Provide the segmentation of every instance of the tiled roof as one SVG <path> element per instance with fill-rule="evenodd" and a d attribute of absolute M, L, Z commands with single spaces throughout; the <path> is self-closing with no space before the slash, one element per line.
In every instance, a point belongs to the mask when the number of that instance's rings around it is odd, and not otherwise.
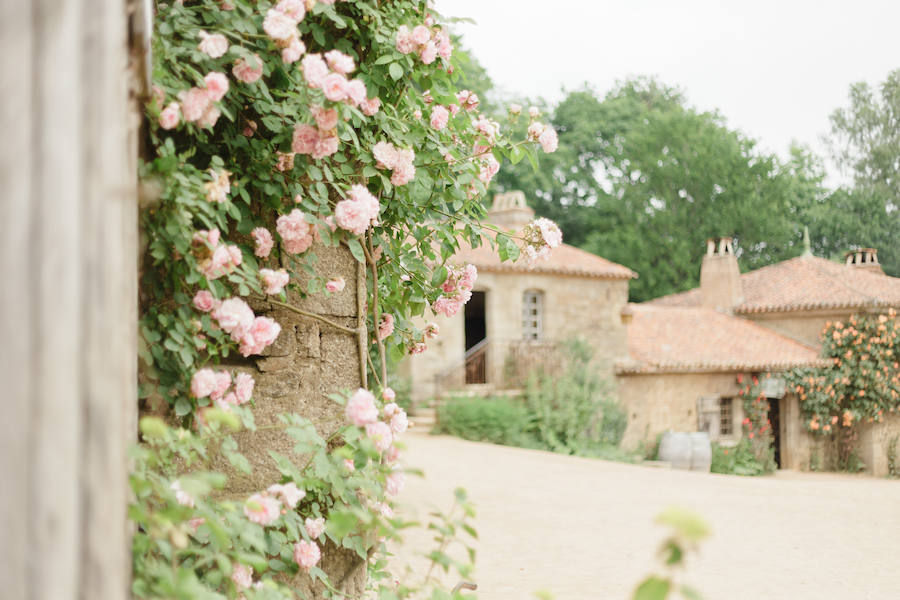
<path fill-rule="evenodd" d="M 900 279 L 812 256 L 801 256 L 742 274 L 740 278 L 744 301 L 733 309 L 735 313 L 740 314 L 838 308 L 852 308 L 900 306 Z M 648 303 L 658 306 L 688 307 L 701 305 L 701 295 L 699 287 L 691 290 L 658 298 Z"/>
<path fill-rule="evenodd" d="M 637 274 L 626 267 L 577 248 L 564 244 L 551 250 L 547 259 L 539 259 L 531 266 L 523 257 L 514 262 L 510 261 L 501 262 L 496 250 L 484 244 L 476 249 L 464 245 L 456 255 L 456 259 L 477 265 L 478 270 L 489 272 L 523 272 L 567 275 L 611 279 L 627 279 L 636 278 Z"/>
<path fill-rule="evenodd" d="M 791 339 L 746 319 L 725 314 L 712 309 L 695 307 L 676 308 L 643 304 L 630 304 L 632 319 L 627 328 L 629 359 L 616 363 L 616 372 L 620 374 L 699 372 L 778 371 L 798 366 L 824 364 L 816 349 Z"/>

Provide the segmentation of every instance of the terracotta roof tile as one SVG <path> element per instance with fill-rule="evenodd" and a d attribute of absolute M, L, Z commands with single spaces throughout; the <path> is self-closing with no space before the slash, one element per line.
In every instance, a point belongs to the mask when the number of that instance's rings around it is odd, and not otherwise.
<path fill-rule="evenodd" d="M 826 364 L 818 356 L 817 350 L 742 318 L 732 316 L 707 308 L 676 308 L 643 304 L 632 304 L 633 316 L 628 328 L 628 345 L 629 359 L 616 363 L 616 373 L 623 374 L 674 372 L 775 371 L 805 365 Z"/>
<path fill-rule="evenodd" d="M 477 269 L 489 272 L 523 272 L 556 274 L 611 279 L 627 279 L 636 278 L 637 274 L 628 268 L 567 244 L 563 244 L 550 251 L 548 258 L 538 260 L 531 266 L 523 257 L 514 262 L 509 261 L 501 262 L 496 250 L 485 244 L 477 248 L 472 248 L 464 245 L 456 255 L 456 259 L 477 265 Z"/>
<path fill-rule="evenodd" d="M 740 279 L 745 301 L 734 308 L 734 313 L 741 314 L 765 312 L 783 312 L 824 308 L 851 308 L 900 306 L 900 279 L 811 256 L 803 256 L 781 262 L 742 274 Z M 673 307 L 701 306 L 700 288 L 696 288 L 688 291 L 651 300 L 648 304 Z"/>

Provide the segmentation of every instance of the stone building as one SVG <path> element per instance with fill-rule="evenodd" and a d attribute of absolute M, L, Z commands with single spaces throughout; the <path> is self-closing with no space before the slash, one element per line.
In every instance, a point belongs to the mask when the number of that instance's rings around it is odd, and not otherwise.
<path fill-rule="evenodd" d="M 459 264 L 472 263 L 478 268 L 478 277 L 471 300 L 454 318 L 435 317 L 441 333 L 424 354 L 411 356 L 402 367 L 411 381 L 413 400 L 420 401 L 431 399 L 447 391 L 467 388 L 476 392 L 521 387 L 526 374 L 538 362 L 546 366 L 556 360 L 558 343 L 571 337 L 581 337 L 592 344 L 598 366 L 611 377 L 614 362 L 625 357 L 626 333 L 620 315 L 628 300 L 628 281 L 637 275 L 628 268 L 563 243 L 551 252 L 549 258 L 530 265 L 523 259 L 515 262 L 502 262 L 490 246 L 465 247 L 456 255 Z M 534 218 L 534 211 L 528 207 L 521 191 L 496 195 L 486 221 L 504 230 L 519 231 Z"/>

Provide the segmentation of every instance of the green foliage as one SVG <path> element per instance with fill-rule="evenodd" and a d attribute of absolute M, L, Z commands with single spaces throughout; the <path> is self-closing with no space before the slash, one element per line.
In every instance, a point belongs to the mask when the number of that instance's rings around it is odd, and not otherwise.
<path fill-rule="evenodd" d="M 677 575 L 685 566 L 687 555 L 692 551 L 696 551 L 700 542 L 710 534 L 709 526 L 697 515 L 681 508 L 671 507 L 657 517 L 656 522 L 671 528 L 671 535 L 664 540 L 659 551 L 659 556 L 664 572 L 663 574 L 653 574 L 644 579 L 635 590 L 631 600 L 664 600 L 675 597 L 674 592 L 687 600 L 699 600 L 701 597 L 698 592 L 688 585 L 679 583 Z"/>
<path fill-rule="evenodd" d="M 531 429 L 531 418 L 525 406 L 521 401 L 504 396 L 486 398 L 478 397 L 464 397 L 450 398 L 440 404 L 437 410 L 437 424 L 433 433 L 452 435 L 474 441 L 484 441 L 502 445 L 535 447 L 538 441 L 526 433 Z"/>
<path fill-rule="evenodd" d="M 716 443 L 712 443 L 712 453 L 711 472 L 715 473 L 748 476 L 755 476 L 767 474 L 773 470 L 757 460 L 752 443 L 749 439 L 742 438 L 736 446 L 722 446 Z"/>
<path fill-rule="evenodd" d="M 750 458 L 741 457 L 744 462 L 742 466 L 754 470 L 759 470 L 759 473 L 737 473 L 741 474 L 761 474 L 774 472 L 777 467 L 774 456 L 774 438 L 772 424 L 769 419 L 770 404 L 764 392 L 758 375 L 737 375 L 737 383 L 744 386 L 739 390 L 739 395 L 743 400 L 743 408 L 745 417 L 742 426 L 743 432 L 742 443 L 747 442 L 741 450 L 748 452 L 752 457 L 753 466 L 750 466 Z M 766 379 L 771 378 L 771 374 L 766 373 L 762 378 Z"/>
<path fill-rule="evenodd" d="M 898 461 L 898 454 L 897 449 L 899 436 L 895 435 L 890 439 L 887 450 L 888 468 L 888 476 L 891 478 L 896 478 L 900 477 L 900 461 Z"/>
<path fill-rule="evenodd" d="M 631 298 L 637 302 L 697 286 L 705 238 L 734 235 L 744 268 L 754 268 L 797 255 L 803 223 L 795 222 L 794 201 L 806 179 L 814 179 L 803 159 L 788 163 L 758 150 L 754 141 L 729 128 L 719 113 L 698 111 L 687 104 L 682 92 L 650 79 L 641 78 L 624 81 L 601 98 L 593 89 L 574 90 L 555 108 L 552 121 L 559 132 L 559 151 L 541 157 L 541 168 L 533 173 L 522 164 L 503 169 L 497 180 L 504 189 L 523 189 L 538 213 L 558 221 L 568 242 L 635 269 L 641 276 L 630 284 Z"/>

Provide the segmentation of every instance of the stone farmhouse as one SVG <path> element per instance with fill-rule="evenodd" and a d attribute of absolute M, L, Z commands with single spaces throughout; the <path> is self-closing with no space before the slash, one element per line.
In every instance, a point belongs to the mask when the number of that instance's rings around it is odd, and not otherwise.
<path fill-rule="evenodd" d="M 652 441 L 665 430 L 708 431 L 712 439 L 726 446 L 740 441 L 743 414 L 738 375 L 772 373 L 777 375 L 765 381 L 775 442 L 776 460 L 781 468 L 807 469 L 819 443 L 803 427 L 798 399 L 786 390 L 777 373 L 794 367 L 821 364 L 819 335 L 827 322 L 900 307 L 900 279 L 883 274 L 874 249 L 860 249 L 847 254 L 845 265 L 813 256 L 807 246 L 802 256 L 741 274 L 731 238 L 709 239 L 700 269 L 700 287 L 640 304 L 628 303 L 628 282 L 638 275 L 626 267 L 565 244 L 553 251 L 548 259 L 529 266 L 524 261 L 503 264 L 489 247 L 463 248 L 457 256 L 459 262 L 476 264 L 479 274 L 473 297 L 462 312 L 452 318 L 436 318 L 442 333 L 426 354 L 411 356 L 402 367 L 411 381 L 413 401 L 421 402 L 450 393 L 517 393 L 532 370 L 560 368 L 559 343 L 578 336 L 593 346 L 597 368 L 614 383 L 615 394 L 629 415 L 623 446 L 633 448 Z M 900 422 L 889 421 L 862 427 L 857 450 L 871 472 L 879 475 L 887 472 L 887 443 L 900 429 Z M 487 221 L 501 228 L 516 232 L 535 217 L 520 191 L 496 195 Z"/>

